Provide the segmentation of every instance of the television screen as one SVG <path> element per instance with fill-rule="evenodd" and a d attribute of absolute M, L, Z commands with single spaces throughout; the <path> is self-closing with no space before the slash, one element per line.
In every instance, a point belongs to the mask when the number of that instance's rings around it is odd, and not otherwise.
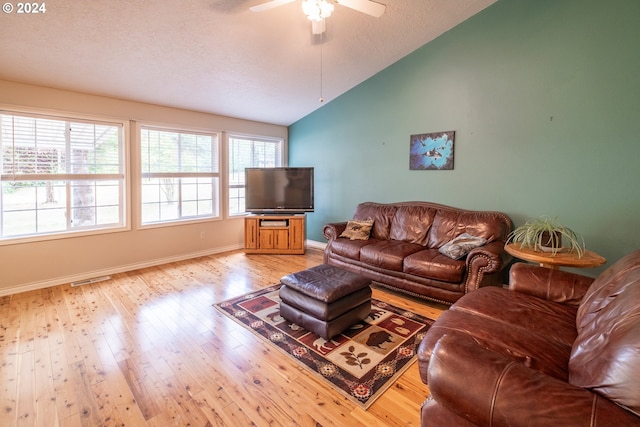
<path fill-rule="evenodd" d="M 245 199 L 246 203 L 245 210 L 251 213 L 301 213 L 314 211 L 314 169 L 310 167 L 283 167 L 279 168 L 245 168 L 245 182 L 246 188 Z"/>

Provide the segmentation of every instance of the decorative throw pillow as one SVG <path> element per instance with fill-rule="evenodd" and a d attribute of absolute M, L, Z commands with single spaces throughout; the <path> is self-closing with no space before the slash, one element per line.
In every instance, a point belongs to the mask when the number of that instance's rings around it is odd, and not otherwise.
<path fill-rule="evenodd" d="M 363 221 L 354 220 L 348 221 L 346 228 L 342 234 L 338 237 L 345 237 L 351 240 L 368 240 L 370 235 L 371 229 L 373 225 L 374 221 L 370 219 L 369 220 Z"/>
<path fill-rule="evenodd" d="M 474 248 L 482 246 L 488 241 L 481 237 L 473 236 L 467 233 L 463 233 L 439 248 L 439 252 L 453 259 L 458 259 L 463 257 L 469 253 Z"/>

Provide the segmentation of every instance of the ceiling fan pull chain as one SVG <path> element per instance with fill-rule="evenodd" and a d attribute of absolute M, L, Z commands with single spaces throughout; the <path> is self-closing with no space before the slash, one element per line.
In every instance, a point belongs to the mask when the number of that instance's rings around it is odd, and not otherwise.
<path fill-rule="evenodd" d="M 323 103 L 324 99 L 323 98 L 323 53 L 324 35 L 324 31 L 321 35 L 320 46 L 320 94 L 319 103 Z"/>

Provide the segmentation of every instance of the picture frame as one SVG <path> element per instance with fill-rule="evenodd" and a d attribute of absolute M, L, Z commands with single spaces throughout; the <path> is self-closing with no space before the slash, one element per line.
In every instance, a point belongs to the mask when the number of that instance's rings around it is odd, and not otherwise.
<path fill-rule="evenodd" d="M 438 132 L 410 135 L 410 170 L 454 170 L 454 153 L 455 131 L 445 131 L 443 132 Z"/>

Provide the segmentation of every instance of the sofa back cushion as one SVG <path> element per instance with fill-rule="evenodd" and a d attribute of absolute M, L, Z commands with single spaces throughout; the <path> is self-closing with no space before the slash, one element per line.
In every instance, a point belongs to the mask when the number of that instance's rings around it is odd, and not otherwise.
<path fill-rule="evenodd" d="M 413 205 L 400 205 L 397 209 L 391 222 L 390 239 L 413 243 L 425 246 L 428 241 L 428 235 L 436 213 L 436 209 L 427 206 Z"/>
<path fill-rule="evenodd" d="M 580 387 L 591 389 L 640 416 L 640 389 L 637 378 L 640 371 L 640 250 L 627 255 L 598 276 L 586 293 L 578 309 L 576 320 L 578 336 L 573 346 L 569 363 L 569 382 Z"/>
<path fill-rule="evenodd" d="M 482 237 L 489 242 L 497 240 L 505 240 L 511 229 L 511 220 L 503 213 L 491 211 L 472 211 L 429 202 L 402 202 L 385 204 L 373 202 L 363 202 L 358 205 L 352 219 L 363 221 L 372 219 L 374 223 L 370 236 L 375 239 L 386 240 L 392 239 L 417 244 L 436 249 L 465 232 L 476 237 Z"/>
<path fill-rule="evenodd" d="M 511 230 L 511 222 L 505 215 L 498 212 L 482 211 L 467 211 L 455 209 L 439 209 L 436 214 L 433 221 L 428 238 L 427 246 L 430 248 L 438 248 L 465 232 L 472 236 L 485 238 L 487 242 L 498 240 L 506 240 L 507 235 Z"/>
<path fill-rule="evenodd" d="M 366 202 L 358 205 L 353 218 L 355 220 L 365 221 L 371 219 L 374 221 L 372 230 L 371 231 L 371 237 L 375 238 L 375 239 L 388 240 L 390 235 L 391 222 L 397 208 L 395 205 L 389 204 L 383 204 L 371 202 Z"/>

